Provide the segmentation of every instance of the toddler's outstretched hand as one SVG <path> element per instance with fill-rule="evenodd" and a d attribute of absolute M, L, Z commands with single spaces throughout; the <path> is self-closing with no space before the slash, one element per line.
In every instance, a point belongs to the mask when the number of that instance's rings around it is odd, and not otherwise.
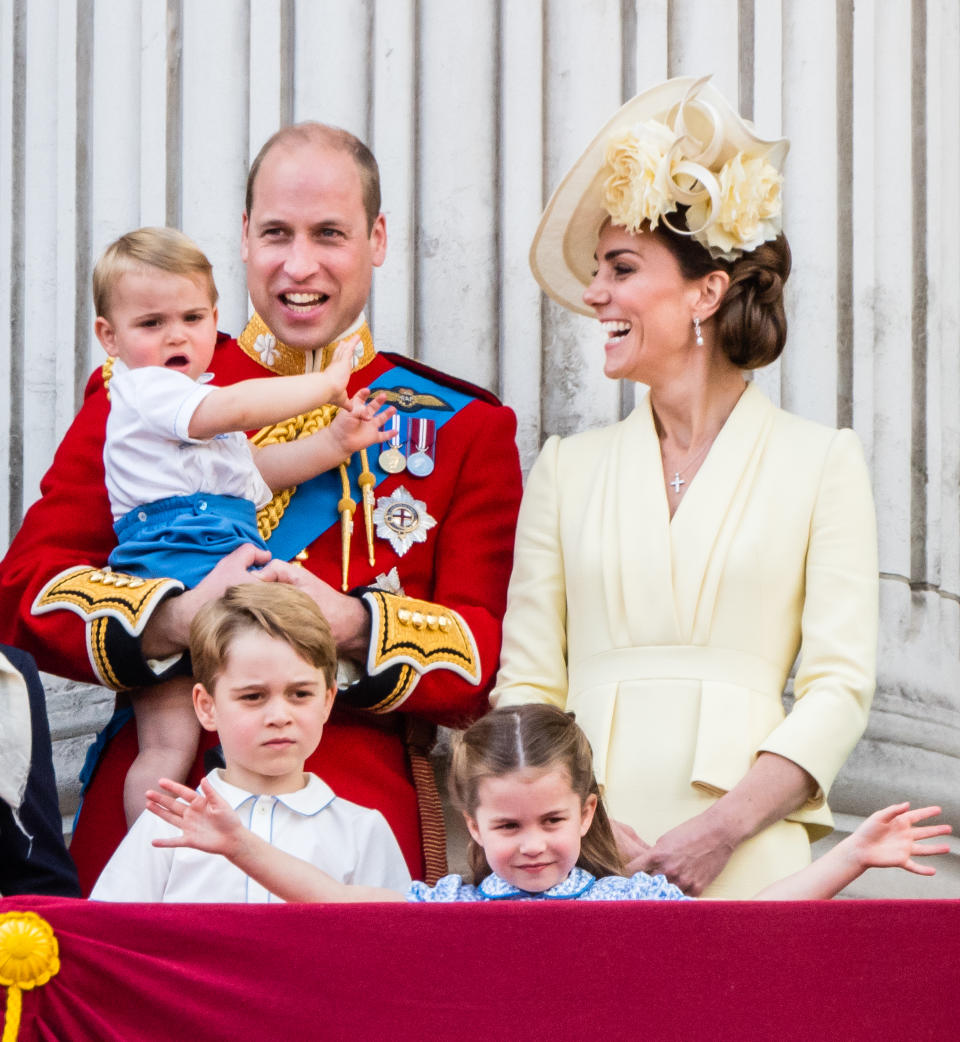
<path fill-rule="evenodd" d="M 359 336 L 355 335 L 349 338 L 338 345 L 330 362 L 323 371 L 323 375 L 331 381 L 331 388 L 329 400 L 330 404 L 341 406 L 349 405 L 349 399 L 346 390 L 353 368 L 353 357 L 355 348 L 361 343 Z"/>
<path fill-rule="evenodd" d="M 236 856 L 242 846 L 242 838 L 246 831 L 238 815 L 214 789 L 206 777 L 201 780 L 199 792 L 164 777 L 158 782 L 160 791 L 150 789 L 146 794 L 146 805 L 148 810 L 182 831 L 181 836 L 153 839 L 153 845 L 157 847 L 188 847 L 229 857 Z"/>
<path fill-rule="evenodd" d="M 330 425 L 331 433 L 345 458 L 357 451 L 388 440 L 392 432 L 383 430 L 384 423 L 397 412 L 393 406 L 382 409 L 386 399 L 385 393 L 381 392 L 370 399 L 370 388 L 362 388 L 340 409 Z"/>
<path fill-rule="evenodd" d="M 948 844 L 929 845 L 919 841 L 949 834 L 952 830 L 949 824 L 921 825 L 917 823 L 942 813 L 940 807 L 932 806 L 911 810 L 906 802 L 879 810 L 865 820 L 850 837 L 851 843 L 864 868 L 877 867 L 901 867 L 913 873 L 930 876 L 935 874 L 935 867 L 918 863 L 914 858 L 949 853 Z"/>

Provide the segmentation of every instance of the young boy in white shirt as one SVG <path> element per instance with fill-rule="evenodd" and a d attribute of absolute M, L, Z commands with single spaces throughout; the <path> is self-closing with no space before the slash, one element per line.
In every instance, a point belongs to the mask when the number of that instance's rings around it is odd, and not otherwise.
<path fill-rule="evenodd" d="M 280 379 L 250 379 L 220 389 L 210 384 L 217 336 L 217 291 L 209 260 L 189 238 L 174 228 L 146 228 L 124 234 L 106 249 L 94 268 L 95 333 L 113 362 L 109 377 L 110 408 L 104 446 L 105 479 L 119 544 L 108 560 L 115 571 L 146 578 L 173 578 L 192 588 L 225 556 L 246 543 L 258 548 L 255 564 L 265 565 L 270 555 L 258 531 L 257 512 L 277 493 L 340 465 L 354 453 L 390 437 L 380 429 L 394 409 L 379 411 L 383 396 L 368 399 L 367 388 L 350 398 L 346 392 L 358 339 L 344 340 L 325 370 Z M 125 780 L 124 803 L 128 827 L 145 808 L 144 793 L 163 775 L 182 782 L 195 756 L 199 730 L 190 702 L 191 680 L 179 677 L 132 693 L 140 751 Z M 278 423 L 326 404 L 340 407 L 332 422 L 307 438 L 255 447 L 242 432 Z"/>
<path fill-rule="evenodd" d="M 273 846 L 317 866 L 341 882 L 382 887 L 404 893 L 411 880 L 396 840 L 381 813 L 338 798 L 320 778 L 303 770 L 305 760 L 317 748 L 335 696 L 336 648 L 327 622 L 311 597 L 288 585 L 256 582 L 234 587 L 199 611 L 191 627 L 190 648 L 196 680 L 192 702 L 203 729 L 219 731 L 226 767 L 206 775 L 216 792 L 237 812 L 248 829 Z M 210 902 L 265 903 L 279 900 L 222 856 L 174 846 L 180 831 L 149 812 L 140 816 L 107 865 L 90 898 L 117 901 Z"/>

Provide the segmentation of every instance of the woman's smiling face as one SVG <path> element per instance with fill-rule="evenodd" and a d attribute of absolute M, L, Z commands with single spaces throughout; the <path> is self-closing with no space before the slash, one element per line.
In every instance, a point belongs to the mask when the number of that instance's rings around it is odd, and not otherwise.
<path fill-rule="evenodd" d="M 648 233 L 635 234 L 608 222 L 602 230 L 597 247 L 597 272 L 582 299 L 594 309 L 606 335 L 604 373 L 610 379 L 626 379 L 651 384 L 684 368 L 689 350 L 694 346 L 693 314 L 701 293 L 700 281 L 685 279 L 674 256 L 656 235 Z"/>

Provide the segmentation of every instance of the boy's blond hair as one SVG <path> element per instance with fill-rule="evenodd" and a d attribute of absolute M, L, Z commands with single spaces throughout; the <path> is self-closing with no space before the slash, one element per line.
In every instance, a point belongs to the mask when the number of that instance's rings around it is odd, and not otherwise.
<path fill-rule="evenodd" d="M 326 618 L 313 600 L 305 593 L 292 586 L 279 583 L 251 582 L 229 588 L 220 598 L 206 603 L 197 613 L 191 625 L 189 641 L 194 678 L 212 694 L 218 675 L 223 668 L 232 643 L 245 632 L 252 630 L 263 632 L 290 645 L 300 657 L 322 671 L 328 687 L 335 684 L 337 662 L 336 645 Z"/>
<path fill-rule="evenodd" d="M 205 281 L 209 291 L 211 305 L 217 305 L 218 293 L 213 277 L 211 264 L 205 255 L 192 240 L 177 229 L 166 227 L 145 227 L 125 234 L 108 246 L 96 264 L 92 278 L 94 302 L 97 317 L 109 318 L 110 296 L 121 276 L 126 273 L 151 268 L 186 277 L 201 283 Z"/>

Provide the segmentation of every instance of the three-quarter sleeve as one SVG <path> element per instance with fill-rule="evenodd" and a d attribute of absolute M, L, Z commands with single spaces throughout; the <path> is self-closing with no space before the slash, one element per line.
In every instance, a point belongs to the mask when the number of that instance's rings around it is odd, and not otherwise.
<path fill-rule="evenodd" d="M 804 810 L 821 805 L 835 777 L 865 729 L 875 685 L 878 626 L 878 573 L 876 520 L 870 481 L 859 440 L 852 430 L 837 431 L 826 455 L 813 513 L 805 567 L 805 592 L 801 620 L 802 644 L 794 688 L 794 708 L 757 749 L 781 755 L 803 767 L 816 781 L 820 789 L 812 801 L 790 818 L 804 821 Z"/>

